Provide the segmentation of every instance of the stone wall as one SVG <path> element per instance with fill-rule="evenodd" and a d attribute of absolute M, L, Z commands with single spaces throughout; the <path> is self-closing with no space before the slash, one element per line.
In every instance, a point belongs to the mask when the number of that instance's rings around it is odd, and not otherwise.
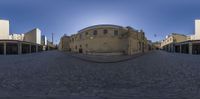
<path fill-rule="evenodd" d="M 143 31 L 139 31 L 129 27 L 130 28 L 120 27 L 122 26 L 108 25 L 100 25 L 98 26 L 94 26 L 86 28 L 80 31 L 77 34 L 70 36 L 69 47 L 70 45 L 70 51 L 73 52 L 89 54 L 94 53 L 119 53 L 131 55 L 136 53 L 140 53 L 146 51 L 145 48 L 145 44 L 147 44 L 147 40 L 146 39 Z M 62 36 L 60 43 L 61 45 L 61 43 L 66 46 L 68 41 L 65 41 L 64 40 L 63 37 Z M 64 41 L 66 43 L 63 43 L 63 41 Z"/>

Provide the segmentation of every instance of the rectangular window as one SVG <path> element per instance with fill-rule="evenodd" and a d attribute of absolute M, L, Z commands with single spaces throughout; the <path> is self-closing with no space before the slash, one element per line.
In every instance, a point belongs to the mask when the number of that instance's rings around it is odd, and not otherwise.
<path fill-rule="evenodd" d="M 86 37 L 89 33 L 87 32 L 85 33 Z"/>

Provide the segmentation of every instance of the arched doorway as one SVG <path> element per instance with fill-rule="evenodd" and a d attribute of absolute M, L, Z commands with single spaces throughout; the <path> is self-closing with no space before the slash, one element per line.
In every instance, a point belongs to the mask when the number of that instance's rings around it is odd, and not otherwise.
<path fill-rule="evenodd" d="M 80 45 L 79 52 L 79 53 L 83 53 L 82 45 Z"/>
<path fill-rule="evenodd" d="M 79 53 L 83 53 L 83 49 L 81 48 L 79 48 Z"/>

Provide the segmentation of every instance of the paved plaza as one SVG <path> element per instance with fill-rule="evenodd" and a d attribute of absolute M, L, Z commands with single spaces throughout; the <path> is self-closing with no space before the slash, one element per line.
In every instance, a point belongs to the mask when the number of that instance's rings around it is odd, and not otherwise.
<path fill-rule="evenodd" d="M 126 61 L 114 63 L 96 63 L 82 60 L 78 58 L 73 57 L 63 52 L 54 51 L 45 52 L 32 54 L 11 56 L 0 56 L 0 99 L 17 99 L 15 98 L 22 99 L 200 99 L 200 56 L 196 55 L 181 54 L 175 53 L 170 53 L 162 51 L 154 51 L 146 54 Z"/>

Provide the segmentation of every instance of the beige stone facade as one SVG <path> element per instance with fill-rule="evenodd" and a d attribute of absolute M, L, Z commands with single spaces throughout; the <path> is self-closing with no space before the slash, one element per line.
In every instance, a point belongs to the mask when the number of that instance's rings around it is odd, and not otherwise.
<path fill-rule="evenodd" d="M 161 44 L 161 48 L 162 48 L 167 45 L 175 43 L 184 42 L 182 41 L 187 41 L 187 39 L 188 39 L 186 35 L 184 35 L 176 33 L 172 33 L 172 34 L 167 36 L 164 40 L 162 40 Z"/>
<path fill-rule="evenodd" d="M 160 48 L 161 50 L 161 42 L 159 40 L 158 42 L 154 42 L 153 45 L 153 49 L 159 50 Z"/>
<path fill-rule="evenodd" d="M 148 51 L 148 47 L 147 40 L 145 36 L 145 34 L 142 30 L 140 31 L 134 29 L 130 27 L 125 27 L 114 25 L 96 25 L 94 26 L 88 27 L 79 31 L 78 33 L 73 35 L 69 37 L 65 37 L 70 40 L 68 40 L 61 38 L 60 45 L 61 46 L 68 46 L 69 44 L 69 49 L 72 53 L 73 52 L 88 54 L 125 54 L 132 55 L 137 53 L 141 53 L 147 51 Z M 62 41 L 65 40 L 65 42 Z"/>
<path fill-rule="evenodd" d="M 69 46 L 70 41 L 70 37 L 65 35 L 63 37 L 62 36 L 59 44 L 60 46 L 59 45 L 59 50 L 64 51 L 70 51 L 70 44 Z"/>

